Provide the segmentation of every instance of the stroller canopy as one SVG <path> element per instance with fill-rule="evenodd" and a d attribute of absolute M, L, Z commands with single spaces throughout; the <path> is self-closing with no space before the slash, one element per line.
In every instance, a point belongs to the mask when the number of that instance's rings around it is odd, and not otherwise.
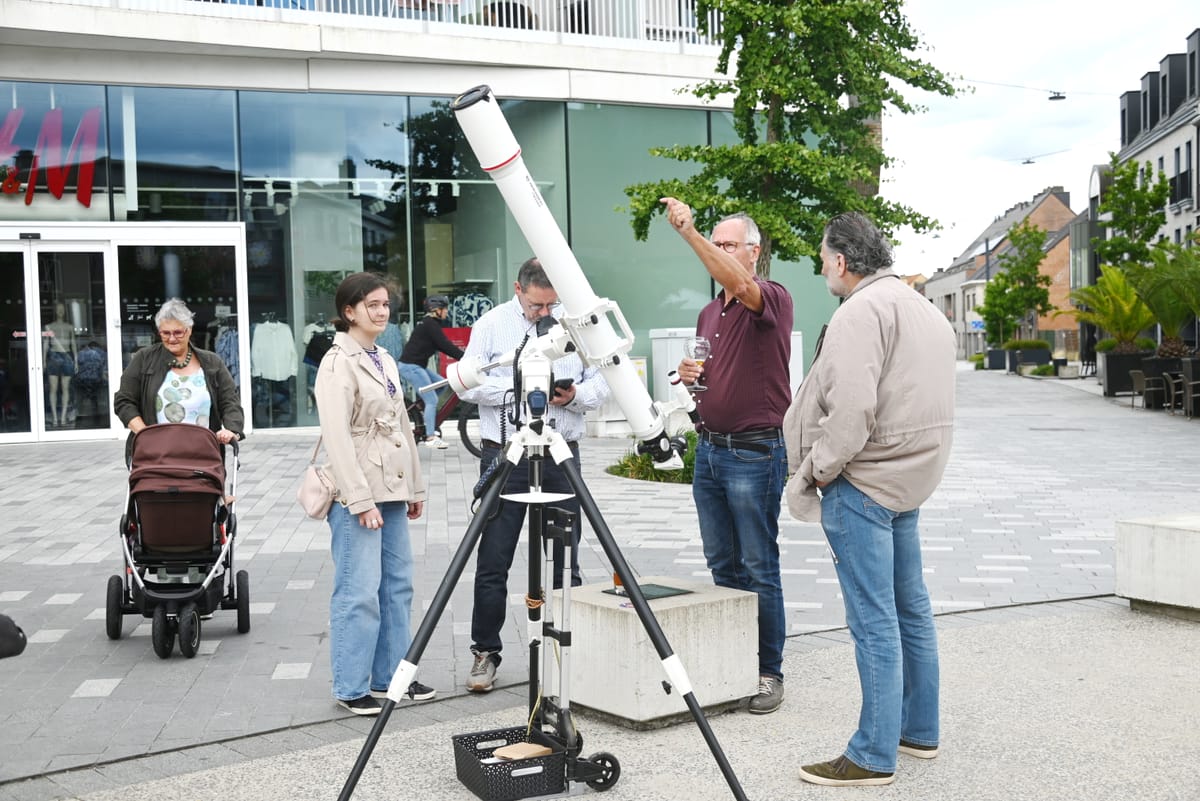
<path fill-rule="evenodd" d="M 168 423 L 149 426 L 134 436 L 129 464 L 130 468 L 129 484 L 131 493 L 146 492 L 196 492 L 224 496 L 226 468 L 220 444 L 213 432 L 205 427 L 184 423 Z"/>

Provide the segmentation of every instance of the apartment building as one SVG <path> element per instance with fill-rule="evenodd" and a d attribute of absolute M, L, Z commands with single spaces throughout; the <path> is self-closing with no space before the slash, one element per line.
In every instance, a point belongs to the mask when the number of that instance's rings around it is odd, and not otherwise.
<path fill-rule="evenodd" d="M 986 349 L 982 319 L 975 308 L 984 303 L 986 287 L 991 278 L 1003 269 L 1001 257 L 1012 248 L 1007 233 L 1025 220 L 1047 232 L 1045 247 L 1047 255 L 1038 271 L 1050 275 L 1060 288 L 1066 280 L 1069 260 L 1069 240 L 1066 236 L 1067 229 L 1076 216 L 1070 207 L 1070 194 L 1059 185 L 1042 190 L 1030 199 L 1009 207 L 980 232 L 948 268 L 940 268 L 926 281 L 924 293 L 945 315 L 955 329 L 960 359 L 982 352 Z M 1077 348 L 1077 344 L 1064 338 L 1061 349 Z"/>

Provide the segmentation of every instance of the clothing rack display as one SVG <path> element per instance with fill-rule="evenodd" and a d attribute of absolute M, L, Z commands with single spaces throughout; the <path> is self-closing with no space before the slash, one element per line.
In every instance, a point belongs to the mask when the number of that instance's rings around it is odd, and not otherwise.
<path fill-rule="evenodd" d="M 263 321 L 256 324 L 251 334 L 251 368 L 254 423 L 264 427 L 289 426 L 294 418 L 292 380 L 297 375 L 299 360 L 296 353 L 294 333 L 288 324 L 276 321 L 274 312 L 265 312 Z"/>

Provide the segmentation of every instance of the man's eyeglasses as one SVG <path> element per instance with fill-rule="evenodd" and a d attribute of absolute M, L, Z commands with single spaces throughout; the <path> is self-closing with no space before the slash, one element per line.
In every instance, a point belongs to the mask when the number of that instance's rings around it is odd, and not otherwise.
<path fill-rule="evenodd" d="M 738 247 L 747 243 L 731 241 L 713 241 L 712 244 L 731 254 L 735 252 Z"/>
<path fill-rule="evenodd" d="M 183 338 L 189 333 L 185 330 L 174 330 L 170 331 L 166 330 L 159 330 L 160 337 L 165 340 L 178 340 Z"/>
<path fill-rule="evenodd" d="M 557 304 L 557 300 L 550 303 L 533 303 L 528 300 L 528 297 L 523 290 L 521 293 L 524 305 L 529 312 L 536 313 L 548 309 Z"/>

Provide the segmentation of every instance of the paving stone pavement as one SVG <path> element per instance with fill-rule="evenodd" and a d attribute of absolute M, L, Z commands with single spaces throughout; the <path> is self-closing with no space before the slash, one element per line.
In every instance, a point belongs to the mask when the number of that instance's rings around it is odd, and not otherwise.
<path fill-rule="evenodd" d="M 347 717 L 331 700 L 326 632 L 330 571 L 328 526 L 305 518 L 292 498 L 315 434 L 259 432 L 243 443 L 239 475 L 237 561 L 251 573 L 252 630 L 239 636 L 233 612 L 221 612 L 204 624 L 200 655 L 159 660 L 150 646 L 149 623 L 127 617 L 121 641 L 104 636 L 104 582 L 122 567 L 116 526 L 126 498 L 122 441 L 0 446 L 0 475 L 9 491 L 0 505 L 0 607 L 30 635 L 26 654 L 0 662 L 0 799 L 49 799 L 123 784 L 363 737 L 370 722 Z M 931 597 L 945 627 L 968 618 L 960 613 L 1111 594 L 1115 520 L 1196 510 L 1200 423 L 1174 414 L 1130 409 L 1128 399 L 1102 399 L 1094 380 L 1037 380 L 961 370 L 955 443 L 946 478 L 921 513 L 922 540 Z M 629 564 L 641 575 L 707 576 L 688 486 L 634 482 L 607 475 L 603 469 L 630 448 L 629 441 L 591 438 L 582 447 L 585 480 Z M 471 564 L 459 583 L 421 660 L 419 678 L 439 691 L 438 701 L 401 705 L 390 726 L 409 729 L 522 703 L 526 673 L 522 548 L 514 566 L 500 690 L 482 698 L 461 691 L 470 665 Z M 833 567 L 819 526 L 791 522 L 784 511 L 780 539 L 791 652 L 845 639 L 843 612 Z M 430 486 L 427 514 L 411 528 L 417 567 L 414 619 L 424 614 L 471 516 L 469 500 L 479 466 L 461 447 L 422 453 Z M 588 583 L 609 578 L 608 560 L 586 526 L 581 565 Z"/>

